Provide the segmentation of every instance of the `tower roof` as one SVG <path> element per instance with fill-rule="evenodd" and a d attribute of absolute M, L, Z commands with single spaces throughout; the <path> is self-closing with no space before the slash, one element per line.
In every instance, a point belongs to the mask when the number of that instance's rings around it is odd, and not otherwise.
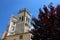
<path fill-rule="evenodd" d="M 21 11 L 20 9 L 18 14 L 20 14 L 22 12 L 27 12 L 30 16 L 30 14 L 28 10 L 29 9 L 23 8 Z"/>

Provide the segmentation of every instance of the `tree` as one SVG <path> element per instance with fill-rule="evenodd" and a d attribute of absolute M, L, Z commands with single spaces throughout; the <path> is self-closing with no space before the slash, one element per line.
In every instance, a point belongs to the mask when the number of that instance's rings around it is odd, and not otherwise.
<path fill-rule="evenodd" d="M 32 20 L 31 24 L 33 25 L 34 29 L 31 30 L 32 37 L 30 38 L 33 40 L 60 40 L 60 5 L 57 5 L 56 9 L 53 5 L 52 7 L 52 2 L 48 7 L 50 8 L 48 9 L 45 4 L 43 8 L 44 12 L 43 12 L 40 7 L 39 12 L 38 18 L 33 17 Z M 49 11 L 49 9 L 50 9 L 50 10 Z"/>

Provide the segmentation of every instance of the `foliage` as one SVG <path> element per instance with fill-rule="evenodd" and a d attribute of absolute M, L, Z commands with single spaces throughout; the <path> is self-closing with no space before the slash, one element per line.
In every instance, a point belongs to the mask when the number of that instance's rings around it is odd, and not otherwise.
<path fill-rule="evenodd" d="M 25 24 L 26 26 L 30 26 L 26 23 Z"/>
<path fill-rule="evenodd" d="M 38 15 L 38 19 L 33 17 L 33 16 L 31 24 L 33 25 L 34 29 L 31 30 L 32 36 L 31 38 L 32 40 L 60 40 L 60 5 L 57 5 L 57 7 L 52 6 L 52 4 L 49 5 L 48 8 L 47 7 L 45 4 L 42 11 L 41 8 L 39 9 L 39 15 Z M 44 10 L 44 12 L 43 11 Z M 48 9 L 49 8 L 49 9 Z"/>

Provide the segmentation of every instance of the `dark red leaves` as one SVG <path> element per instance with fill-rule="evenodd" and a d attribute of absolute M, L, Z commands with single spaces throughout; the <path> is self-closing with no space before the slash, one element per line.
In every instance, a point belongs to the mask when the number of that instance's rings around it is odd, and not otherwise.
<path fill-rule="evenodd" d="M 41 10 L 41 8 L 39 9 L 39 15 L 38 15 L 38 19 L 35 18 L 32 18 L 32 20 L 34 23 L 31 24 L 34 26 L 34 29 L 33 30 L 31 30 L 31 32 L 33 36 L 32 36 L 32 40 L 60 40 L 60 5 L 57 6 L 56 8 L 53 6 L 51 4 L 49 5 L 49 9 L 46 7 L 46 5 L 44 5 L 43 10 Z M 49 10 L 49 9 L 51 9 Z M 44 10 L 44 12 L 43 11 Z"/>

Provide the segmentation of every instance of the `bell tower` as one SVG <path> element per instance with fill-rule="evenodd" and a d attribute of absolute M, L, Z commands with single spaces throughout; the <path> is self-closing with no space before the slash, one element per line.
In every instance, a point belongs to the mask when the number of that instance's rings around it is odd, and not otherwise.
<path fill-rule="evenodd" d="M 18 14 L 19 22 L 18 20 L 17 27 L 18 25 L 17 29 L 17 33 L 24 33 L 29 31 L 30 25 L 30 15 L 27 9 L 25 8 L 21 10 L 20 10 Z"/>
<path fill-rule="evenodd" d="M 30 16 L 29 11 L 25 8 L 21 10 L 19 10 L 18 15 L 19 16 L 12 16 L 10 20 L 8 31 L 8 34 L 6 35 L 11 35 L 23 33 L 29 32 L 30 26 Z"/>
<path fill-rule="evenodd" d="M 3 34 L 5 35 L 7 35 L 2 37 L 3 39 L 5 37 L 6 40 L 30 40 L 31 36 L 29 31 L 30 27 L 30 15 L 29 11 L 25 8 L 21 10 L 19 10 L 18 15 L 19 16 L 15 16 L 13 14 L 10 19 L 10 21 L 8 25 L 8 27 L 6 31 L 7 32 Z"/>
<path fill-rule="evenodd" d="M 10 19 L 10 21 L 8 25 L 8 31 L 7 36 L 16 34 L 15 31 L 16 33 L 16 29 L 17 17 L 12 15 Z"/>

